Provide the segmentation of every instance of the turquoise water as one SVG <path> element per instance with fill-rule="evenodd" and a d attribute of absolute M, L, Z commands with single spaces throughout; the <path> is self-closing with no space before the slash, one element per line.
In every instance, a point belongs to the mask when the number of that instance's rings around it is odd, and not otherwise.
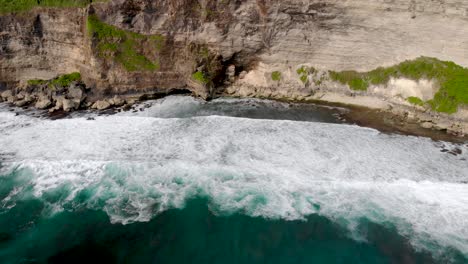
<path fill-rule="evenodd" d="M 206 104 L 187 97 L 172 97 L 150 103 L 143 111 L 106 116 L 82 113 L 67 119 L 49 120 L 23 114 L 17 115 L 0 106 L 0 244 L 0 263 L 468 263 L 468 145 L 432 141 L 424 138 L 382 134 L 374 130 L 339 123 L 330 112 L 321 109 L 253 100 L 221 100 Z M 453 155 L 444 150 L 461 149 L 461 154 Z"/>

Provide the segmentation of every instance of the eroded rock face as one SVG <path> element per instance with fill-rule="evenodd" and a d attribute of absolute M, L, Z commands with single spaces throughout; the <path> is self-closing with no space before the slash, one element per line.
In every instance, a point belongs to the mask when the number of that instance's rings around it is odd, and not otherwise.
<path fill-rule="evenodd" d="M 359 101 L 355 96 L 370 96 L 392 104 L 407 104 L 395 97 L 395 93 L 431 97 L 434 86 L 428 79 L 428 86 L 422 83 L 414 84 L 395 79 L 391 90 L 384 87 L 371 87 L 368 94 L 352 91 L 347 86 L 327 81 L 327 71 L 355 70 L 366 71 L 382 66 L 388 66 L 421 56 L 433 57 L 454 62 L 466 67 L 468 63 L 468 2 L 463 0 L 439 1 L 413 0 L 395 0 L 391 1 L 359 0 L 348 1 L 336 0 L 227 0 L 223 1 L 211 0 L 195 1 L 187 0 L 111 0 L 105 3 L 94 3 L 86 8 L 62 9 L 35 9 L 26 15 L 8 15 L 0 17 L 0 85 L 2 90 L 20 85 L 31 79 L 50 79 L 63 73 L 80 72 L 85 83 L 91 89 L 86 94 L 88 102 L 107 100 L 115 95 L 163 93 L 178 89 L 190 89 L 194 94 L 207 99 L 218 94 L 300 100 L 328 98 L 332 100 L 345 96 L 353 102 L 371 102 L 367 98 Z M 148 60 L 149 67 L 133 67 L 129 64 L 140 62 L 122 60 L 122 48 L 103 49 L 104 42 L 87 27 L 90 17 L 120 30 L 140 34 L 130 57 Z M 302 78 L 295 71 L 304 65 L 317 69 L 313 77 Z M 81 91 L 70 89 L 66 99 L 78 100 Z M 203 80 L 197 79 L 193 75 L 199 72 L 203 74 Z M 273 71 L 281 74 L 277 80 L 272 78 Z M 23 102 L 12 98 L 2 96 L 3 100 Z M 400 87 L 410 87 L 412 91 L 401 90 Z M 112 106 L 122 103 L 107 101 Z M 47 100 L 39 100 L 45 105 Z"/>
<path fill-rule="evenodd" d="M 350 69 L 365 70 L 394 64 L 423 55 L 453 61 L 461 65 L 468 66 L 468 6 L 468 2 L 460 0 L 446 1 L 405 0 L 387 1 L 361 0 L 350 1 L 322 0 L 295 1 L 291 0 L 252 0 L 200 1 L 178 0 L 165 1 L 141 0 L 113 0 L 106 3 L 95 3 L 89 8 L 61 9 L 36 9 L 26 16 L 8 15 L 0 17 L 0 80 L 9 84 L 36 78 L 49 79 L 64 73 L 79 71 L 88 86 L 95 88 L 96 97 L 112 93 L 163 91 L 176 88 L 185 88 L 191 74 L 209 63 L 201 59 L 200 46 L 206 47 L 210 54 L 217 55 L 224 66 L 216 70 L 223 80 L 216 80 L 217 87 L 233 77 L 226 75 L 227 66 L 234 65 L 238 74 L 243 71 L 255 69 L 259 62 L 286 73 L 301 64 L 310 63 L 316 68 L 338 70 Z M 139 70 L 129 71 L 117 63 L 101 58 L 95 41 L 86 28 L 86 21 L 90 15 L 95 15 L 101 20 L 118 28 L 143 34 L 164 36 L 163 41 L 154 59 L 158 61 L 158 68 L 151 71 Z M 151 54 L 151 49 L 148 43 L 146 50 L 140 50 L 144 54 Z"/>

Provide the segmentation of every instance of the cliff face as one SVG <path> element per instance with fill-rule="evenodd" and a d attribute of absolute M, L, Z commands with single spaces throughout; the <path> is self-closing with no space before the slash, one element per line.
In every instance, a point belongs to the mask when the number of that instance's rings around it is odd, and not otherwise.
<path fill-rule="evenodd" d="M 57 9 L 37 9 L 27 14 L 13 15 L 5 15 L 0 17 L 0 81 L 10 85 L 15 85 L 17 81 L 22 81 L 39 78 L 46 79 L 50 79 L 58 75 L 79 71 L 82 67 L 86 66 L 86 62 L 84 54 L 85 42 L 84 22 L 86 17 L 86 12 L 82 9 L 67 10 Z"/>
<path fill-rule="evenodd" d="M 9 86 L 37 78 L 47 79 L 62 74 L 78 71 L 96 96 L 132 93 L 167 92 L 173 89 L 188 89 L 205 98 L 217 93 L 227 93 L 240 96 L 256 96 L 292 99 L 317 98 L 329 93 L 368 95 L 388 99 L 389 103 L 405 104 L 408 96 L 430 98 L 437 90 L 437 83 L 427 80 L 392 79 L 392 83 L 381 86 L 371 86 L 366 93 L 350 90 L 348 86 L 328 80 L 328 71 L 356 70 L 365 71 L 393 65 L 409 59 L 425 56 L 451 61 L 463 66 L 468 66 L 468 2 L 461 0 L 281 0 L 178 0 L 164 1 L 142 0 L 114 0 L 104 3 L 96 3 L 86 8 L 50 9 L 35 9 L 26 14 L 0 16 L 0 81 Z M 313 76 L 307 76 L 305 81 L 297 70 L 304 65 L 314 70 Z M 90 27 L 90 17 L 106 25 L 103 30 Z"/>

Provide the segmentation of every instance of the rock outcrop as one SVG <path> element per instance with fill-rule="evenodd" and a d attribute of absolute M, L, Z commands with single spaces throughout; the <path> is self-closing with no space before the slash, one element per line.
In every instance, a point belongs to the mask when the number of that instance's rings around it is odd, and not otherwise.
<path fill-rule="evenodd" d="M 468 113 L 463 103 L 456 114 L 443 114 L 409 104 L 406 98 L 413 97 L 426 101 L 436 94 L 440 84 L 431 79 L 417 79 L 395 78 L 382 85 L 370 85 L 366 91 L 357 91 L 329 77 L 329 71 L 357 70 L 364 71 L 395 65 L 406 60 L 425 56 L 453 62 L 464 67 L 468 67 L 468 2 L 461 0 L 396 0 L 390 1 L 376 0 L 224 0 L 169 0 L 112 0 L 92 4 L 83 8 L 36 8 L 25 14 L 8 14 L 0 17 L 0 90 L 21 88 L 31 79 L 51 79 L 66 73 L 80 72 L 84 83 L 90 89 L 84 95 L 72 88 L 68 89 L 65 101 L 57 103 L 50 95 L 15 100 L 16 93 L 1 95 L 5 100 L 25 105 L 34 101 L 37 107 L 46 108 L 56 104 L 71 111 L 84 100 L 101 109 L 124 104 L 113 96 L 136 97 L 147 94 L 166 94 L 178 89 L 187 89 L 205 99 L 220 95 L 272 98 L 290 100 L 323 100 L 364 105 L 390 111 L 415 113 L 416 118 L 431 118 L 436 127 L 444 122 L 459 127 L 462 133 L 468 132 Z M 306 74 L 300 69 L 308 69 Z"/>

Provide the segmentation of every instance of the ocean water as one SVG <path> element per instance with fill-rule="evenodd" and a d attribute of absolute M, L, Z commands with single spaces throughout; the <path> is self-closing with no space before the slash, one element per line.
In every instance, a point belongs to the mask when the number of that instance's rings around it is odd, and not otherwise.
<path fill-rule="evenodd" d="M 341 110 L 248 99 L 221 99 L 208 103 L 182 96 L 173 96 L 141 105 L 141 111 L 105 115 L 83 112 L 64 119 L 51 120 L 28 113 L 16 113 L 4 105 L 0 105 L 0 263 L 468 263 L 468 145 L 433 141 L 426 138 L 381 133 L 376 130 L 340 123 L 335 117 Z"/>

